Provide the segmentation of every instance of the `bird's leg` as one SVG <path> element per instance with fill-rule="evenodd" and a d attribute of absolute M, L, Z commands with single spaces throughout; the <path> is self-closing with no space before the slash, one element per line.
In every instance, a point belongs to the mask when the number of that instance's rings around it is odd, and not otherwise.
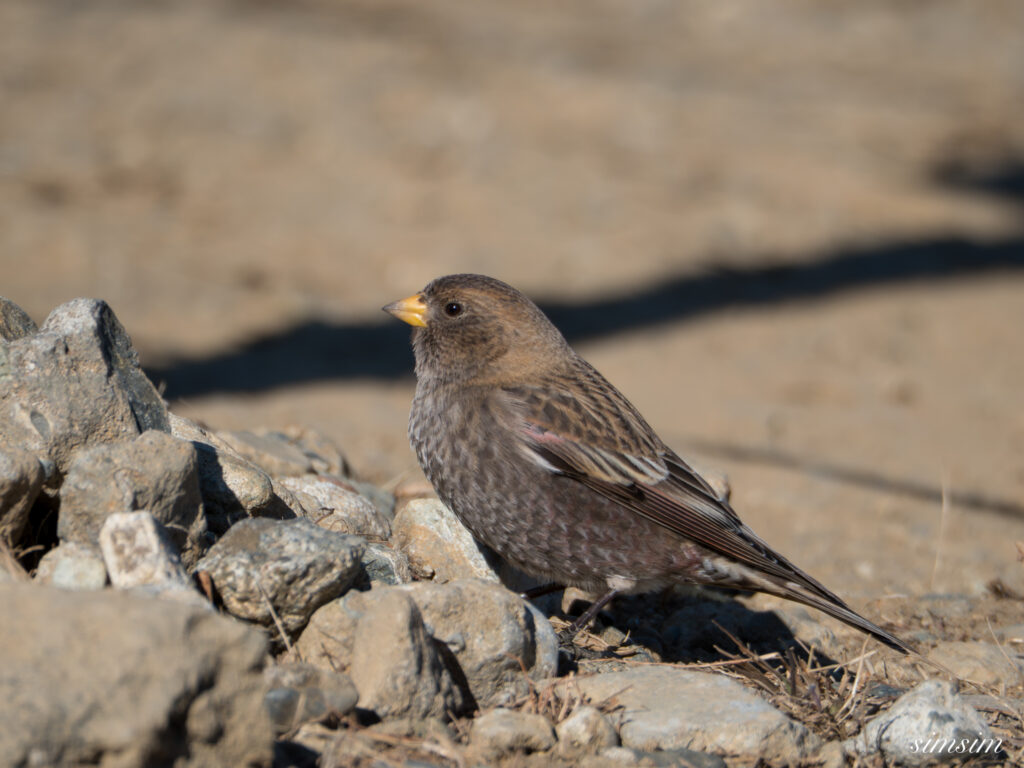
<path fill-rule="evenodd" d="M 525 600 L 531 600 L 565 589 L 564 585 L 553 582 L 542 585 L 532 588 L 520 593 L 520 597 Z"/>
<path fill-rule="evenodd" d="M 568 629 L 570 637 L 574 637 L 578 632 L 587 627 L 602 609 L 615 597 L 620 594 L 620 590 L 616 589 L 610 589 L 591 605 L 582 615 L 572 622 Z"/>

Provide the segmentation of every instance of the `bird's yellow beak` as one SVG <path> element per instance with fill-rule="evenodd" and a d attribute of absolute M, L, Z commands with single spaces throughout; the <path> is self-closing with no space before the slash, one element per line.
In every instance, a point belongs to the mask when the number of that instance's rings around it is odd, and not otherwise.
<path fill-rule="evenodd" d="M 427 323 L 425 317 L 428 309 L 421 294 L 417 294 L 384 306 L 383 310 L 412 326 L 419 327 L 426 327 Z"/>

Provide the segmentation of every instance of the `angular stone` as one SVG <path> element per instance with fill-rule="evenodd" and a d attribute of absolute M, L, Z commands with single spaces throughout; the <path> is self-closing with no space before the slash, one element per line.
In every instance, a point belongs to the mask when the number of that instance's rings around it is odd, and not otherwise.
<path fill-rule="evenodd" d="M 296 644 L 296 650 L 306 660 L 321 667 L 343 671 L 351 676 L 360 695 L 360 707 L 382 716 L 445 717 L 447 713 L 457 714 L 468 710 L 472 698 L 468 691 L 455 682 L 457 665 L 446 660 L 443 647 L 427 632 L 418 608 L 406 591 L 396 588 L 379 588 L 366 592 L 351 592 L 319 609 L 312 618 Z"/>
<path fill-rule="evenodd" d="M 29 452 L 5 443 L 0 443 L 0 539 L 10 544 L 16 544 L 20 538 L 28 521 L 29 513 L 45 479 L 43 468 L 36 456 Z"/>
<path fill-rule="evenodd" d="M 5 297 L 0 296 L 0 340 L 11 341 L 36 333 L 38 329 L 37 325 L 23 309 Z"/>
<path fill-rule="evenodd" d="M 106 303 L 97 300 L 77 299 L 55 309 L 38 333 L 0 344 L 0 376 L 6 385 L 0 389 L 0 432 L 10 442 L 54 462 L 59 477 L 67 471 L 75 454 L 82 448 L 131 438 L 148 429 L 169 431 L 166 409 L 159 395 L 138 366 L 137 356 L 126 333 Z"/>
<path fill-rule="evenodd" d="M 407 555 L 413 573 L 418 577 L 443 582 L 469 578 L 498 582 L 499 578 L 486 556 L 484 547 L 476 542 L 472 535 L 446 506 L 437 499 L 411 499 L 398 509 L 392 527 L 392 542 Z"/>
<path fill-rule="evenodd" d="M 371 542 L 366 545 L 361 562 L 363 571 L 359 584 L 359 588 L 369 588 L 374 585 L 385 585 L 390 586 L 412 582 L 412 575 L 408 560 L 403 553 L 385 544 Z"/>
<path fill-rule="evenodd" d="M 414 583 L 403 587 L 415 601 L 432 636 L 444 643 L 455 657 L 479 706 L 484 707 L 506 704 L 528 693 L 532 682 L 556 676 L 558 661 L 558 640 L 548 620 L 531 605 L 499 585 L 467 578 L 446 584 Z"/>
<path fill-rule="evenodd" d="M 171 433 L 177 438 L 191 442 L 196 450 L 199 485 L 210 531 L 219 536 L 226 532 L 235 522 L 251 517 L 266 517 L 274 519 L 290 519 L 298 516 L 275 492 L 272 480 L 264 471 L 229 446 L 226 442 L 197 424 L 174 414 L 170 414 Z"/>
<path fill-rule="evenodd" d="M 473 750 L 487 758 L 493 759 L 511 752 L 536 752 L 551 749 L 556 743 L 555 732 L 548 720 L 541 715 L 498 708 L 480 715 L 473 720 L 470 738 L 470 743 Z"/>
<path fill-rule="evenodd" d="M 113 586 L 120 588 L 128 588 L 149 585 L 161 585 L 191 590 L 191 581 L 185 572 L 176 550 L 165 529 L 148 511 L 117 513 L 108 516 L 100 532 L 99 541 L 108 575 Z"/>
<path fill-rule="evenodd" d="M 145 509 L 166 527 L 187 568 L 196 562 L 208 544 L 199 488 L 195 450 L 191 444 L 159 431 L 148 431 L 134 440 L 98 446 L 82 452 L 75 458 L 62 487 L 58 532 L 61 540 L 98 545 L 100 530 L 108 515 Z"/>
<path fill-rule="evenodd" d="M 386 590 L 376 599 L 371 598 L 369 610 L 360 618 L 352 649 L 352 662 L 348 670 L 359 693 L 361 708 L 372 711 L 381 718 L 398 716 L 448 718 L 451 714 L 466 711 L 469 698 L 468 693 L 459 687 L 444 660 L 439 645 L 428 633 L 416 604 L 408 595 L 396 590 Z"/>
<path fill-rule="evenodd" d="M 576 678 L 575 685 L 590 702 L 597 703 L 614 697 L 620 707 L 613 713 L 623 745 L 643 751 L 683 748 L 732 755 L 759 756 L 767 761 L 796 763 L 820 749 L 821 741 L 804 726 L 794 721 L 734 680 L 717 674 L 660 666 L 640 666 L 624 671 Z"/>
<path fill-rule="evenodd" d="M 391 534 L 391 528 L 387 519 L 382 516 L 371 501 L 354 491 L 343 482 L 329 476 L 305 475 L 301 477 L 281 477 L 279 482 L 295 494 L 307 517 L 319 526 L 336 532 L 358 535 L 377 541 L 387 541 Z"/>
<path fill-rule="evenodd" d="M 901 696 L 891 707 L 868 722 L 857 736 L 842 743 L 846 752 L 853 755 L 866 756 L 880 754 L 886 764 L 900 764 L 910 766 L 926 765 L 936 762 L 959 762 L 969 755 L 982 753 L 993 754 L 994 737 L 988 726 L 973 708 L 957 694 L 955 685 L 944 681 L 928 680 Z M 974 746 L 974 752 L 957 752 L 960 743 L 968 747 Z"/>
<path fill-rule="evenodd" d="M 303 658 L 321 666 L 345 670 L 352 668 L 355 638 L 362 632 L 360 621 L 367 610 L 389 592 L 396 591 L 409 596 L 415 603 L 431 637 L 444 644 L 445 655 L 454 661 L 479 706 L 490 706 L 510 702 L 529 691 L 531 682 L 556 675 L 558 656 L 557 638 L 548 621 L 521 599 L 499 586 L 471 580 L 446 584 L 414 583 L 398 587 L 377 587 L 366 593 L 350 593 L 343 599 L 329 603 L 315 613 L 296 645 Z"/>
<path fill-rule="evenodd" d="M 262 667 L 266 658 L 266 642 L 262 634 L 230 619 L 186 605 L 148 600 L 119 591 L 74 592 L 28 584 L 0 586 L 0 602 L 6 614 L 18 620 L 0 622 L 0 744 L 0 763 L 13 766 L 131 766 L 179 764 L 197 766 L 270 766 L 273 754 L 272 729 L 263 705 Z"/>
<path fill-rule="evenodd" d="M 283 521 L 255 518 L 236 523 L 198 564 L 195 570 L 208 573 L 228 612 L 235 616 L 267 626 L 275 624 L 271 605 L 290 636 L 299 632 L 316 609 L 344 593 L 354 582 L 359 572 L 363 546 L 362 539 L 324 530 L 305 519 Z"/>
<path fill-rule="evenodd" d="M 64 542 L 43 555 L 37 567 L 34 580 L 36 584 L 48 585 L 69 589 L 101 589 L 107 584 L 107 573 L 102 554 L 97 546 L 72 542 Z"/>

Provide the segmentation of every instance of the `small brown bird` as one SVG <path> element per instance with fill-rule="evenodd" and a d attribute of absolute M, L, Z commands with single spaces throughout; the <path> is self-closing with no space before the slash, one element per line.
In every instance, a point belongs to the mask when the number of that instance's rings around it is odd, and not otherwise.
<path fill-rule="evenodd" d="M 657 436 L 633 405 L 570 347 L 561 334 L 531 300 L 505 283 L 485 276 L 462 274 L 437 278 L 417 294 L 383 308 L 412 326 L 417 386 L 409 421 L 409 437 L 422 468 L 438 494 L 476 538 L 531 576 L 604 594 L 574 626 L 581 629 L 616 594 L 648 591 L 676 583 L 693 583 L 769 593 L 815 607 L 905 653 L 912 651 L 905 643 L 853 611 L 839 597 L 777 553 L 741 521 L 728 502 Z"/>

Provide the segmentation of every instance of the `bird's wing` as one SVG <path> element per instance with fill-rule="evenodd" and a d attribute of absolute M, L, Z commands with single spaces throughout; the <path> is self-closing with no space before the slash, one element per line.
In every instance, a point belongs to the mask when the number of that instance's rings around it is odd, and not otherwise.
<path fill-rule="evenodd" d="M 685 461 L 665 446 L 627 400 L 602 379 L 597 394 L 590 388 L 572 397 L 560 395 L 558 387 L 508 388 L 503 393 L 515 421 L 523 452 L 547 470 L 585 486 L 629 510 L 710 551 L 746 567 L 726 580 L 708 580 L 721 586 L 762 591 L 810 605 L 868 633 L 901 652 L 914 653 L 907 644 L 851 610 L 842 599 L 765 544 Z"/>
<path fill-rule="evenodd" d="M 843 604 L 839 597 L 770 548 L 742 522 L 725 499 L 721 498 L 685 461 L 666 447 L 623 396 L 606 383 L 600 395 L 581 398 L 552 398 L 550 387 L 510 390 L 506 392 L 513 400 L 524 451 L 546 469 L 582 484 L 629 510 L 711 551 L 746 565 L 781 586 L 807 591 L 827 601 Z"/>

